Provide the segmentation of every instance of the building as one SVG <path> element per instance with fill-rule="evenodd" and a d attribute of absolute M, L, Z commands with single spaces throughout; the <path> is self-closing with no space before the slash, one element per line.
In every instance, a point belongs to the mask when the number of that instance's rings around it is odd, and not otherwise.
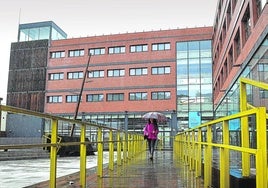
<path fill-rule="evenodd" d="M 6 104 L 12 106 L 18 107 L 40 112 L 44 112 L 45 99 L 46 79 L 46 71 L 47 67 L 49 42 L 51 40 L 66 38 L 68 36 L 57 26 L 52 22 L 39 22 L 41 23 L 21 24 L 19 25 L 18 38 L 18 42 L 11 44 L 10 62 L 9 69 L 9 75 L 7 93 L 7 99 Z"/>
<path fill-rule="evenodd" d="M 220 117 L 233 114 L 239 111 L 239 77 L 247 77 L 259 81 L 268 83 L 268 62 L 267 58 L 268 54 L 268 8 L 266 0 L 230 0 L 228 1 L 219 1 L 215 19 L 213 35 L 213 90 L 214 94 L 215 116 Z M 248 95 L 249 104 L 256 106 L 264 106 L 268 107 L 268 93 L 265 91 L 253 88 L 249 88 L 250 95 Z M 240 128 L 239 122 L 237 121 L 231 123 L 230 129 L 236 130 Z"/>
<path fill-rule="evenodd" d="M 77 118 L 95 122 L 108 126 L 141 131 L 145 123 L 141 116 L 148 111 L 158 111 L 163 113 L 170 119 L 160 127 L 162 134 L 168 136 L 176 133 L 179 129 L 183 129 L 198 125 L 202 122 L 213 119 L 212 84 L 212 27 L 206 27 L 153 31 L 67 39 L 61 29 L 52 22 L 21 24 L 17 43 L 12 42 L 7 100 L 7 105 L 10 105 L 71 118 L 76 116 L 75 112 L 78 107 Z M 62 38 L 52 39 L 50 35 L 45 35 L 48 39 L 35 37 L 27 30 L 44 31 L 45 25 L 54 26 Z"/>
<path fill-rule="evenodd" d="M 267 82 L 267 36 L 268 8 L 266 0 L 219 0 L 213 27 L 188 28 L 97 36 L 68 39 L 66 33 L 53 22 L 45 22 L 26 24 L 21 24 L 19 28 L 18 42 L 12 43 L 11 49 L 7 104 L 10 105 L 71 118 L 82 119 L 114 127 L 141 131 L 144 125 L 143 114 L 149 111 L 159 111 L 169 117 L 169 121 L 160 125 L 161 136 L 171 136 L 181 129 L 187 129 L 209 120 L 239 112 L 239 78 L 243 76 Z M 267 92 L 252 88 L 250 98 L 252 105 L 267 105 Z M 230 128 L 235 130 L 239 127 L 239 122 L 232 122 Z"/>
<path fill-rule="evenodd" d="M 89 66 L 80 106 L 80 112 L 85 112 L 85 116 L 89 112 L 87 119 L 98 119 L 97 114 L 102 115 L 105 113 L 125 114 L 127 112 L 129 116 L 136 115 L 140 119 L 141 115 L 148 111 L 159 111 L 164 113 L 171 118 L 171 114 L 178 112 L 177 117 L 184 117 L 188 116 L 188 111 L 185 106 L 192 106 L 194 110 L 200 112 L 201 106 L 205 107 L 200 100 L 206 100 L 205 96 L 211 100 L 205 104 L 209 105 L 210 119 L 212 118 L 212 88 L 211 90 L 212 78 L 211 42 L 212 30 L 211 26 L 203 28 L 198 28 L 145 32 L 111 35 L 73 39 L 59 40 L 52 41 L 49 49 L 50 57 L 48 64 L 48 73 L 45 112 L 72 117 L 76 108 L 82 81 L 89 56 L 91 54 Z M 200 73 L 199 69 L 205 69 L 206 75 Z M 207 87 L 201 92 L 199 91 L 202 84 L 202 90 L 205 83 Z M 177 106 L 177 100 L 184 101 Z M 201 78 L 208 78 L 207 80 L 203 80 L 201 84 Z M 184 96 L 190 94 L 190 98 Z M 191 99 L 191 103 L 185 102 Z M 61 104 L 65 104 L 63 109 Z M 189 85 L 190 89 L 185 86 Z"/>

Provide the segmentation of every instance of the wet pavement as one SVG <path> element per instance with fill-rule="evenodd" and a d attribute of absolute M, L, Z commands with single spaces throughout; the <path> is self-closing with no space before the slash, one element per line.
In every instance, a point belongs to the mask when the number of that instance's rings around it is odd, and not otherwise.
<path fill-rule="evenodd" d="M 44 159 L 38 159 L 16 160 L 0 161 L 0 188 L 19 188 L 26 187 L 45 181 L 49 181 L 50 169 L 50 161 L 48 157 Z M 57 162 L 57 178 L 65 177 L 66 175 L 75 173 L 80 170 L 80 161 L 79 157 L 58 157 Z M 91 155 L 87 157 L 87 167 L 90 168 L 95 167 L 97 163 L 97 155 Z M 104 163 L 108 163 L 108 152 L 104 152 Z"/>
<path fill-rule="evenodd" d="M 96 169 L 92 168 L 87 170 L 87 187 L 102 188 L 203 188 L 203 180 L 200 178 L 196 178 L 194 172 L 189 170 L 187 165 L 183 164 L 177 160 L 173 159 L 173 151 L 156 151 L 155 155 L 153 160 L 150 160 L 146 152 L 144 152 L 138 156 L 130 159 L 125 162 L 119 166 L 115 165 L 115 169 L 113 171 L 104 169 L 104 173 L 102 179 L 96 175 Z M 78 173 L 70 174 L 57 179 L 57 188 L 80 187 L 79 178 L 79 171 Z M 30 186 L 28 187 L 42 188 L 49 187 L 49 181 L 44 182 Z"/>

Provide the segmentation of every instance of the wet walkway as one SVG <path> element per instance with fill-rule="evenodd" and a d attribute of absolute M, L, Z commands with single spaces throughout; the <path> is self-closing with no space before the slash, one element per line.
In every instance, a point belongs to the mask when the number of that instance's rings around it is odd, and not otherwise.
<path fill-rule="evenodd" d="M 102 188 L 203 188 L 203 180 L 200 178 L 196 178 L 193 171 L 189 171 L 188 166 L 185 165 L 176 160 L 173 159 L 173 151 L 156 151 L 155 155 L 153 160 L 150 160 L 147 155 L 147 152 L 145 152 L 136 157 L 131 159 L 124 163 L 120 166 L 115 165 L 115 169 L 112 171 L 106 169 L 105 167 L 104 173 L 104 177 L 102 178 L 97 177 L 95 168 L 87 169 L 87 187 Z M 57 179 L 57 188 L 79 187 L 79 172 L 66 176 Z M 49 182 L 42 182 L 42 183 L 31 186 L 28 187 L 32 187 L 39 188 L 49 187 Z"/>

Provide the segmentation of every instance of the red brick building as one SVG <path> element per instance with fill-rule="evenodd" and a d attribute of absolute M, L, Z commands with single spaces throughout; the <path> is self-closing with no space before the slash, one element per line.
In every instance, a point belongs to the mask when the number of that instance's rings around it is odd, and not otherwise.
<path fill-rule="evenodd" d="M 147 111 L 158 111 L 167 115 L 170 119 L 163 127 L 163 131 L 169 135 L 181 128 L 190 128 L 208 120 L 237 112 L 239 108 L 239 98 L 238 81 L 241 76 L 252 78 L 267 82 L 267 35 L 268 31 L 267 22 L 268 7 L 266 0 L 219 0 L 213 28 L 208 27 L 177 29 L 86 37 L 67 39 L 67 34 L 52 22 L 43 22 L 20 25 L 18 42 L 11 45 L 11 52 L 7 100 L 6 104 L 33 110 L 73 118 L 78 104 L 80 104 L 77 119 L 81 119 L 83 114 L 85 119 L 111 126 L 123 127 L 127 125 L 134 129 L 142 129 L 144 122 L 141 117 Z M 252 96 L 251 100 L 266 105 L 267 92 L 259 91 L 260 98 Z M 83 90 L 80 103 L 78 103 L 82 86 Z M 45 29 L 53 34 L 44 35 Z M 88 60 L 90 64 L 86 70 Z"/>
<path fill-rule="evenodd" d="M 158 111 L 163 113 L 170 119 L 163 126 L 162 133 L 168 135 L 177 132 L 179 128 L 188 128 L 188 119 L 192 121 L 190 126 L 196 126 L 202 122 L 213 118 L 212 93 L 212 69 L 211 42 L 213 27 L 206 27 L 166 30 L 108 35 L 67 39 L 64 39 L 65 33 L 52 22 L 39 22 L 41 23 L 20 24 L 19 42 L 12 44 L 7 100 L 6 104 L 28 109 L 72 118 L 76 116 L 76 109 L 78 109 L 77 118 L 81 120 L 82 116 L 87 120 L 102 123 L 109 126 L 124 127 L 141 130 L 144 125 L 143 114 L 149 111 Z M 52 36 L 59 36 L 59 38 L 47 40 L 40 40 L 40 32 L 33 35 L 34 31 L 41 31 L 43 27 L 50 27 L 59 32 Z M 199 70 L 204 70 L 204 74 Z M 191 118 L 187 117 L 191 114 Z"/>
<path fill-rule="evenodd" d="M 45 106 L 45 112 L 60 114 L 66 114 L 73 115 L 77 102 L 76 97 L 80 90 L 82 82 L 82 75 L 86 67 L 90 51 L 93 51 L 90 61 L 88 71 L 92 72 L 87 76 L 80 106 L 80 112 L 100 113 L 109 112 L 113 112 L 118 113 L 127 111 L 130 112 L 163 111 L 167 111 L 171 112 L 177 109 L 176 78 L 176 42 L 183 41 L 210 40 L 212 35 L 212 27 L 205 27 L 203 28 L 198 28 L 171 30 L 144 32 L 121 34 L 51 41 L 49 49 L 50 58 L 49 59 L 47 69 L 48 78 L 55 74 L 63 74 L 63 78 L 58 80 L 52 79 L 48 79 L 46 88 L 46 98 L 61 96 L 60 103 L 48 102 Z M 54 53 L 63 53 L 66 55 L 61 58 L 52 58 Z M 70 78 L 69 74 L 82 74 L 79 78 Z M 90 101 L 92 96 L 100 99 L 94 101 Z M 74 57 L 69 54 L 76 53 L 80 54 Z M 68 101 L 73 95 L 74 101 Z M 103 50 L 102 54 L 94 52 Z M 112 51 L 113 50 L 118 50 L 118 52 Z"/>
<path fill-rule="evenodd" d="M 223 1 L 219 1 L 215 19 L 213 37 L 213 68 L 214 72 L 213 79 L 214 101 L 217 116 L 222 116 L 234 113 L 239 111 L 239 90 L 238 86 L 240 77 L 246 77 L 265 82 L 268 82 L 267 45 L 268 21 L 268 8 L 266 0 L 235 0 Z M 258 105 L 264 105 L 268 107 L 267 100 L 266 101 L 268 95 L 264 92 L 260 91 L 261 93 L 249 96 L 249 100 L 254 104 L 254 98 L 258 99 L 262 98 Z"/>

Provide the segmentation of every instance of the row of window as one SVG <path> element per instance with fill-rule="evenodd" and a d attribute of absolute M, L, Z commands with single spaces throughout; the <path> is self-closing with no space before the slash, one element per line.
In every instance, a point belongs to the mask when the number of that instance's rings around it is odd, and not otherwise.
<path fill-rule="evenodd" d="M 152 51 L 159 51 L 170 50 L 171 48 L 171 47 L 170 43 L 154 43 L 156 44 L 152 44 Z M 148 44 L 142 44 L 140 45 L 131 45 L 130 47 L 130 51 L 131 53 L 142 52 L 147 52 L 148 50 Z M 117 46 L 115 47 L 108 47 L 108 54 L 121 54 L 126 52 L 126 47 L 124 46 Z M 83 49 L 76 49 L 74 50 L 69 50 L 68 53 L 68 57 L 75 57 L 84 56 L 85 54 L 85 50 Z M 102 48 L 93 48 L 88 50 L 88 53 L 92 55 L 104 55 L 106 52 L 106 48 L 104 47 L 100 47 Z M 61 58 L 65 57 L 65 51 L 58 51 L 56 52 L 51 52 L 50 54 L 50 58 Z"/>
<path fill-rule="evenodd" d="M 152 92 L 151 95 L 151 100 L 169 100 L 171 99 L 171 95 L 170 91 L 161 91 L 157 92 Z M 129 95 L 129 101 L 133 101 L 148 100 L 148 93 L 146 92 L 130 92 Z M 86 102 L 100 102 L 104 101 L 104 94 L 100 93 L 101 94 L 87 94 L 86 97 Z M 106 101 L 124 101 L 124 93 L 109 93 L 107 94 L 106 95 Z M 47 96 L 47 103 L 62 103 L 63 101 L 63 97 L 61 96 Z M 78 101 L 79 99 L 79 95 L 67 95 L 66 98 L 66 103 L 73 103 Z"/>
<path fill-rule="evenodd" d="M 153 76 L 154 75 L 169 74 L 171 73 L 171 67 L 169 66 L 165 66 L 161 67 L 152 67 L 151 71 Z M 148 68 L 132 68 L 130 69 L 129 70 L 129 75 L 132 76 L 147 75 L 148 73 Z M 107 77 L 120 77 L 125 76 L 125 69 L 109 69 L 111 70 L 107 70 Z M 104 76 L 104 70 L 95 70 L 88 72 L 87 78 L 103 78 Z M 78 71 L 76 72 L 68 72 L 67 75 L 67 79 L 82 79 L 84 74 L 83 71 Z M 49 76 L 49 80 L 63 80 L 64 78 L 64 73 L 60 72 L 61 73 L 50 73 Z"/>
<path fill-rule="evenodd" d="M 262 10 L 267 2 L 266 0 L 256 0 L 252 3 L 248 2 L 248 4 L 240 5 L 245 7 L 241 13 L 240 13 L 242 17 L 241 21 L 237 23 L 238 27 L 234 27 L 238 30 L 234 30 L 230 33 L 236 33 L 233 40 L 227 42 L 230 44 L 228 48 L 222 46 L 226 43 L 226 37 L 229 31 L 229 27 L 232 20 L 238 18 L 233 16 L 233 13 L 237 3 L 237 0 L 231 0 L 225 5 L 226 2 L 221 1 L 220 6 L 226 5 L 227 9 L 223 15 L 219 10 L 217 14 L 216 24 L 214 28 L 214 32 L 216 32 L 218 26 L 221 25 L 219 36 L 217 42 L 215 49 L 214 56 L 214 62 L 218 62 L 218 64 L 222 64 L 221 69 L 215 76 L 217 79 L 214 89 L 214 95 L 216 96 L 220 91 L 235 63 L 252 32 L 262 12 Z M 219 61 L 220 54 L 224 52 L 222 51 L 227 52 L 225 56 L 223 62 Z M 220 20 L 220 16 L 223 16 L 222 23 L 218 23 L 218 20 Z M 215 67 L 218 65 L 214 65 Z"/>

